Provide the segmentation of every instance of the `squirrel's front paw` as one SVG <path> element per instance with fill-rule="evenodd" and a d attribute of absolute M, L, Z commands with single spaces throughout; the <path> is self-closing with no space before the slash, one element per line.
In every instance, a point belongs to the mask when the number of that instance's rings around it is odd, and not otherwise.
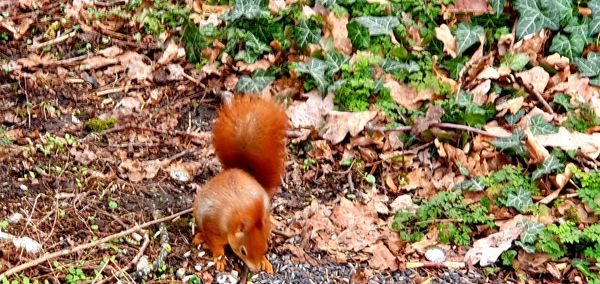
<path fill-rule="evenodd" d="M 263 259 L 260 264 L 261 269 L 269 274 L 273 274 L 274 271 L 272 265 L 269 261 L 265 255 L 263 258 Z"/>
<path fill-rule="evenodd" d="M 196 233 L 192 241 L 192 244 L 195 246 L 197 246 L 203 243 L 204 241 L 203 237 L 201 233 Z"/>
<path fill-rule="evenodd" d="M 226 260 L 225 255 L 221 255 L 217 256 L 214 256 L 213 261 L 215 262 L 215 266 L 217 271 L 224 271 L 226 266 Z"/>

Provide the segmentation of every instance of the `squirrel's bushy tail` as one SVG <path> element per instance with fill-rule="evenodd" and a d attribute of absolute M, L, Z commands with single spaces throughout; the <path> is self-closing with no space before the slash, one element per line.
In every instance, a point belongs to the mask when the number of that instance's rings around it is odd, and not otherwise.
<path fill-rule="evenodd" d="M 271 198 L 274 195 L 285 169 L 285 137 L 288 124 L 288 118 L 282 106 L 274 102 L 251 96 L 236 96 L 230 104 L 225 104 L 220 108 L 217 119 L 213 127 L 213 137 L 216 154 L 225 169 L 240 168 L 252 175 L 264 188 Z"/>

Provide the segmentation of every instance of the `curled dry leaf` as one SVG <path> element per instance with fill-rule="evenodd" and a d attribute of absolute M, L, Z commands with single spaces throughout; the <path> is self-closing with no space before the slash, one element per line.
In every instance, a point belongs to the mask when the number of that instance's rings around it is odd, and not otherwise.
<path fill-rule="evenodd" d="M 157 62 L 159 65 L 163 65 L 169 63 L 178 58 L 182 55 L 185 56 L 185 52 L 183 49 L 183 55 L 180 51 L 180 49 L 178 46 L 175 42 L 171 40 L 167 45 L 167 46 L 161 57 L 159 58 Z"/>
<path fill-rule="evenodd" d="M 332 111 L 327 114 L 326 123 L 322 130 L 322 137 L 328 140 L 334 145 L 339 143 L 344 140 L 344 139 L 349 132 L 352 137 L 357 135 L 363 130 L 367 123 L 377 115 L 377 111 L 349 112 Z"/>
<path fill-rule="evenodd" d="M 127 175 L 128 179 L 132 182 L 139 182 L 145 179 L 150 179 L 154 178 L 160 169 L 161 163 L 157 158 L 156 160 L 144 161 L 142 162 L 138 160 L 127 159 L 120 163 L 118 167 L 119 172 Z"/>
<path fill-rule="evenodd" d="M 543 50 L 546 42 L 550 36 L 550 31 L 547 29 L 542 29 L 540 32 L 523 37 L 523 39 L 518 42 L 514 44 L 514 53 L 520 53 L 524 52 L 529 55 L 530 61 L 533 65 L 537 65 L 538 61 L 538 54 L 543 54 Z"/>
<path fill-rule="evenodd" d="M 435 33 L 436 39 L 441 40 L 444 46 L 443 48 L 444 52 L 448 53 L 452 58 L 456 57 L 456 40 L 454 36 L 452 34 L 449 27 L 445 24 L 443 24 L 439 27 L 435 27 Z"/>
<path fill-rule="evenodd" d="M 526 127 L 525 131 L 526 137 L 526 145 L 530 158 L 530 162 L 536 165 L 541 164 L 545 160 L 551 156 L 547 149 L 543 146 L 541 144 L 532 133 L 530 129 Z"/>
<path fill-rule="evenodd" d="M 556 147 L 566 151 L 574 150 L 578 150 L 587 157 L 593 160 L 597 159 L 600 154 L 600 133 L 586 134 L 575 132 L 569 132 L 565 127 L 560 127 L 558 132 L 553 134 L 535 136 L 535 137 L 543 147 Z"/>
<path fill-rule="evenodd" d="M 415 214 L 419 206 L 413 203 L 411 195 L 407 194 L 405 194 L 397 197 L 390 205 L 392 211 L 395 212 L 399 212 L 397 211 L 408 213 Z"/>

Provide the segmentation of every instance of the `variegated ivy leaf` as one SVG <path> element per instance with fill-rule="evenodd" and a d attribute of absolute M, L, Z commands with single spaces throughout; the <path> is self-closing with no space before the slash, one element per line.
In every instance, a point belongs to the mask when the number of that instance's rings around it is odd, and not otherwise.
<path fill-rule="evenodd" d="M 395 60 L 385 58 L 380 62 L 380 67 L 386 72 L 391 73 L 395 73 L 403 71 L 406 71 L 410 73 L 416 72 L 420 70 L 419 66 L 416 62 L 412 61 L 408 63 L 402 63 Z"/>
<path fill-rule="evenodd" d="M 522 147 L 521 143 L 525 136 L 524 132 L 519 129 L 516 129 L 512 134 L 510 137 L 506 137 L 498 138 L 492 141 L 491 144 L 501 151 L 507 150 L 513 148 L 517 148 Z"/>
<path fill-rule="evenodd" d="M 566 0 L 515 0 L 514 5 L 520 16 L 518 20 L 516 33 L 517 41 L 527 35 L 539 32 L 542 28 L 548 28 L 552 30 L 558 30 L 560 21 L 561 13 L 551 12 L 552 11 L 562 11 L 564 12 L 562 3 Z"/>
<path fill-rule="evenodd" d="M 327 63 L 322 60 L 315 58 L 311 58 L 309 62 L 307 63 L 302 62 L 298 63 L 295 69 L 296 72 L 310 75 L 315 81 L 319 90 L 324 93 L 329 83 L 325 77 L 325 73 L 328 67 Z"/>
<path fill-rule="evenodd" d="M 504 117 L 507 122 L 508 123 L 512 125 L 516 124 L 524 115 L 526 111 L 524 111 L 526 110 L 522 108 L 514 114 L 511 114 L 509 111 Z"/>
<path fill-rule="evenodd" d="M 390 34 L 393 30 L 393 28 L 397 27 L 400 23 L 397 17 L 389 16 L 383 17 L 367 16 L 355 17 L 355 21 L 361 25 L 367 28 L 371 36 L 380 35 L 386 35 Z"/>
<path fill-rule="evenodd" d="M 583 39 L 585 44 L 587 45 L 587 44 L 591 43 L 592 39 L 590 37 L 589 27 L 589 23 L 590 21 L 588 17 L 584 17 L 580 22 L 578 18 L 574 17 L 573 17 L 571 21 L 564 29 L 565 32 L 571 34 L 571 36 L 575 36 Z"/>
<path fill-rule="evenodd" d="M 507 196 L 507 199 L 506 204 L 508 207 L 512 207 L 516 209 L 521 212 L 527 206 L 533 204 L 531 196 L 531 192 L 526 190 L 523 188 L 519 188 L 515 191 L 509 192 Z"/>
<path fill-rule="evenodd" d="M 568 37 L 560 33 L 553 38 L 552 43 L 549 50 L 552 52 L 557 52 L 571 60 L 573 60 L 581 55 L 585 46 L 585 38 L 578 35 L 574 34 Z"/>
<path fill-rule="evenodd" d="M 350 60 L 350 57 L 336 51 L 332 51 L 324 54 L 325 61 L 328 66 L 326 73 L 327 77 L 333 77 L 340 69 L 341 71 L 342 66 L 348 64 Z"/>
<path fill-rule="evenodd" d="M 497 16 L 501 15 L 504 9 L 505 3 L 506 5 L 506 0 L 488 0 L 488 3 L 491 5 Z"/>
<path fill-rule="evenodd" d="M 276 78 L 269 76 L 259 76 L 252 78 L 248 76 L 243 75 L 239 79 L 236 85 L 236 91 L 240 92 L 251 93 L 259 93 L 267 87 Z"/>
<path fill-rule="evenodd" d="M 532 244 L 537 240 L 537 236 L 543 231 L 544 227 L 544 225 L 540 223 L 529 220 L 521 220 L 517 222 L 517 227 L 524 227 L 524 231 L 521 233 L 520 237 L 520 241 L 524 244 Z"/>
<path fill-rule="evenodd" d="M 457 28 L 456 33 L 457 53 L 460 55 L 466 50 L 473 45 L 480 42 L 480 36 L 484 33 L 484 29 L 480 26 L 476 26 L 472 27 L 461 22 L 459 23 Z"/>
<path fill-rule="evenodd" d="M 556 156 L 551 156 L 546 159 L 542 163 L 532 174 L 532 180 L 536 180 L 542 177 L 543 175 L 552 173 L 554 171 L 563 167 L 563 165 Z"/>
<path fill-rule="evenodd" d="M 317 27 L 310 27 L 307 21 L 303 21 L 294 27 L 296 43 L 299 47 L 303 48 L 312 43 L 316 43 L 320 40 L 321 36 L 321 29 Z"/>
<path fill-rule="evenodd" d="M 592 19 L 589 24 L 589 31 L 590 35 L 594 35 L 600 32 L 600 0 L 593 0 L 589 1 L 588 6 L 590 9 L 592 13 Z"/>
<path fill-rule="evenodd" d="M 467 107 L 472 104 L 473 99 L 473 95 L 465 91 L 462 91 L 462 89 L 459 93 L 458 99 L 456 103 L 460 106 L 463 107 Z"/>
<path fill-rule="evenodd" d="M 579 58 L 574 58 L 574 63 L 578 68 L 581 76 L 586 77 L 593 77 L 600 74 L 600 53 L 591 52 L 587 54 L 587 59 Z"/>
<path fill-rule="evenodd" d="M 261 0 L 236 0 L 234 6 L 232 10 L 223 15 L 223 19 L 226 21 L 233 21 L 238 19 L 242 17 L 249 19 L 251 19 L 269 16 L 270 12 L 266 9 L 260 6 Z"/>
<path fill-rule="evenodd" d="M 483 183 L 480 179 L 481 178 L 475 178 L 471 179 L 465 180 L 454 187 L 453 189 L 458 190 L 458 189 L 462 190 L 481 191 L 485 189 L 485 185 Z"/>
<path fill-rule="evenodd" d="M 540 114 L 539 114 L 532 117 L 531 118 L 529 124 L 530 129 L 533 135 L 545 135 L 550 134 L 558 132 L 557 131 L 556 127 L 549 123 L 544 120 L 542 115 Z"/>

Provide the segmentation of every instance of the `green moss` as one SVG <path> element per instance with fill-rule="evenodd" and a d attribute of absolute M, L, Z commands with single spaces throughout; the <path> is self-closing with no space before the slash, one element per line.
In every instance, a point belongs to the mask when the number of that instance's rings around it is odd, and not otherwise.
<path fill-rule="evenodd" d="M 117 121 L 116 119 L 111 117 L 112 118 L 103 119 L 105 120 L 95 118 L 90 120 L 85 123 L 85 129 L 91 132 L 100 132 L 111 128 L 115 125 Z"/>

